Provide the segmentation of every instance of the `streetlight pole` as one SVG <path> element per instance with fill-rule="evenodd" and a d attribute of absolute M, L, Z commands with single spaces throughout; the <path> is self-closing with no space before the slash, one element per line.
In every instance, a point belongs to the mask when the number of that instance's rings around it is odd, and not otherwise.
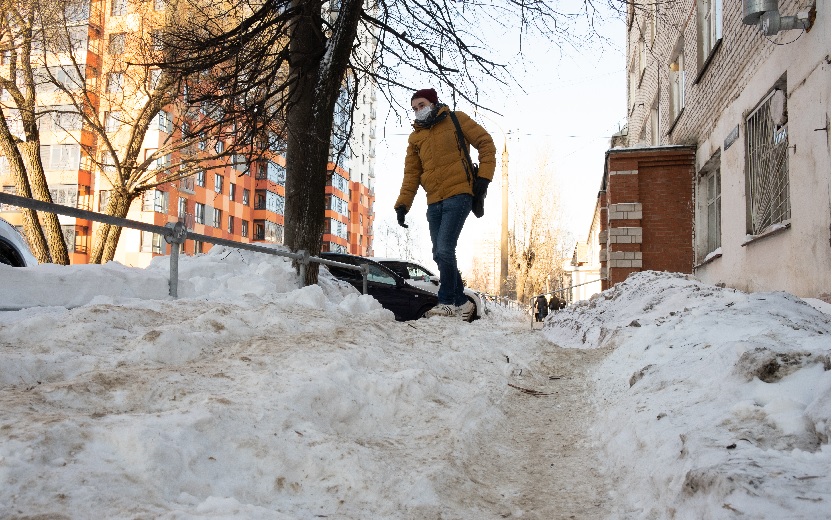
<path fill-rule="evenodd" d="M 504 145 L 502 155 L 502 211 L 501 234 L 501 251 L 500 272 L 499 289 L 501 297 L 507 297 L 509 293 L 508 286 L 508 208 L 508 172 L 509 154 L 507 146 L 508 141 L 511 131 L 507 134 L 498 123 L 491 118 L 475 111 L 475 118 L 479 117 L 483 117 L 494 123 L 503 135 L 504 139 Z"/>
<path fill-rule="evenodd" d="M 504 147 L 502 155 L 502 214 L 501 237 L 501 253 L 500 276 L 500 296 L 504 297 L 508 296 L 508 212 L 508 200 L 509 196 L 508 185 L 508 166 L 509 156 L 507 146 L 507 137 L 504 133 Z"/>

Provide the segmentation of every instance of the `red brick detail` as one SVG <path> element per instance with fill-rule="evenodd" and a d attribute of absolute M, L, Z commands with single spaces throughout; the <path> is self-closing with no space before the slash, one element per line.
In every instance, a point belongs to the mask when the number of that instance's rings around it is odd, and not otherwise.
<path fill-rule="evenodd" d="M 693 205 L 695 146 L 676 146 L 642 149 L 618 149 L 610 150 L 607 157 L 606 198 L 602 207 L 601 229 L 625 227 L 642 228 L 642 243 L 616 243 L 610 245 L 607 252 L 642 252 L 642 268 L 612 267 L 608 269 L 608 281 L 601 284 L 604 289 L 611 287 L 633 273 L 642 270 L 650 270 L 691 273 L 693 269 L 693 227 L 694 209 Z M 617 203 L 642 203 L 642 220 L 616 220 L 613 224 L 608 221 L 607 205 Z M 638 174 L 617 174 L 613 172 L 635 170 Z"/>

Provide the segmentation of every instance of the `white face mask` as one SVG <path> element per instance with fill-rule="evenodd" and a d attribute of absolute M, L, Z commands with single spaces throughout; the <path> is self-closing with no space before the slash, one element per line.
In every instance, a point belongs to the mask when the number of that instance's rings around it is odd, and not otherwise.
<path fill-rule="evenodd" d="M 433 108 L 432 106 L 425 106 L 418 110 L 414 113 L 414 117 L 416 121 L 422 121 L 426 119 L 430 114 Z"/>

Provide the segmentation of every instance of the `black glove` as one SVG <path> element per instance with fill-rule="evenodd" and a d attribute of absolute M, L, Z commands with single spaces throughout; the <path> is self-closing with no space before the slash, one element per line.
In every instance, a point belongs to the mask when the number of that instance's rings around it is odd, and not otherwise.
<path fill-rule="evenodd" d="M 485 198 L 490 180 L 482 177 L 476 177 L 474 181 L 473 188 L 473 193 L 476 198 L 483 199 Z"/>
<path fill-rule="evenodd" d="M 403 205 L 399 205 L 401 206 L 396 207 L 395 210 L 397 214 L 397 219 L 398 223 L 401 227 L 408 228 L 408 226 L 405 222 L 405 216 L 409 210 Z"/>

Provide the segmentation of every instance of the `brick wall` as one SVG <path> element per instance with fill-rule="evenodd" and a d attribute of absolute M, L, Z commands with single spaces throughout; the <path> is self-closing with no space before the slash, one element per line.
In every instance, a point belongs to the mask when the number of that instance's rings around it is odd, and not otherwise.
<path fill-rule="evenodd" d="M 774 49 L 795 39 L 798 31 L 787 31 L 766 39 L 757 27 L 742 24 L 742 2 L 723 0 L 723 37 L 707 65 L 700 67 L 697 45 L 697 13 L 695 0 L 684 0 L 679 2 L 658 2 L 659 12 L 655 13 L 653 2 L 645 2 L 635 9 L 635 16 L 628 29 L 628 54 L 626 65 L 629 69 L 640 49 L 639 38 L 646 38 L 646 68 L 644 74 L 629 75 L 628 98 L 628 146 L 639 144 L 643 129 L 646 142 L 651 143 L 650 110 L 655 101 L 659 106 L 659 144 L 694 144 L 703 142 L 724 110 L 737 98 Z M 669 62 L 681 36 L 685 57 L 685 99 L 684 110 L 677 121 L 671 120 L 669 102 Z M 780 0 L 779 7 L 781 14 L 793 15 L 809 6 L 812 2 L 793 0 Z M 655 19 L 657 27 L 655 40 L 651 42 L 649 34 L 643 36 L 641 26 Z"/>
<path fill-rule="evenodd" d="M 643 270 L 653 270 L 692 273 L 694 260 L 693 237 L 693 209 L 695 148 L 691 146 L 609 150 L 607 158 L 606 190 L 601 193 L 602 232 L 599 239 L 602 246 L 600 258 L 607 277 L 602 287 L 606 289 L 626 279 L 631 273 Z"/>

